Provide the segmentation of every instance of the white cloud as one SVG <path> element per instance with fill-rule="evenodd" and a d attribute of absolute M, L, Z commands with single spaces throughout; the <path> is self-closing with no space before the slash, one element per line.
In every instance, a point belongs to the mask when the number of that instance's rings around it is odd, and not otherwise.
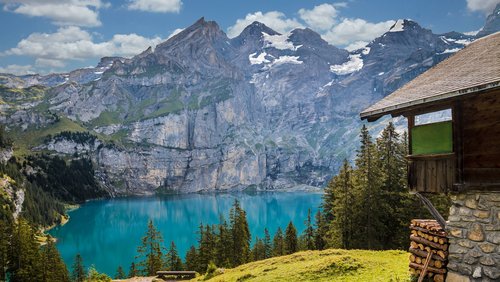
<path fill-rule="evenodd" d="M 391 26 L 396 22 L 392 20 L 376 23 L 371 23 L 359 18 L 355 19 L 351 19 L 345 18 L 341 22 L 325 33 L 321 35 L 325 40 L 334 45 L 349 45 L 357 41 L 370 41 L 388 31 Z"/>
<path fill-rule="evenodd" d="M 486 14 L 490 14 L 495 9 L 496 5 L 500 3 L 500 0 L 467 0 L 467 8 L 471 11 L 480 11 L 485 13 Z"/>
<path fill-rule="evenodd" d="M 326 3 L 314 7 L 312 10 L 302 9 L 299 10 L 299 14 L 301 19 L 305 21 L 308 25 L 310 27 L 314 29 L 325 30 L 331 29 L 337 21 L 338 11 L 332 4 L 326 4 Z"/>
<path fill-rule="evenodd" d="M 20 65 L 12 64 L 14 65 L 9 65 L 5 67 L 0 67 L 0 73 L 6 73 L 18 75 L 31 74 L 35 73 L 34 72 L 33 67 L 30 65 Z"/>
<path fill-rule="evenodd" d="M 130 0 L 128 7 L 128 9 L 133 10 L 137 10 L 150 12 L 169 13 L 167 12 L 179 13 L 182 5 L 182 0 Z"/>
<path fill-rule="evenodd" d="M 185 29 L 183 28 L 178 28 L 176 29 L 166 38 L 169 39 L 174 36 L 183 31 Z"/>
<path fill-rule="evenodd" d="M 345 47 L 346 50 L 351 51 L 357 50 L 365 47 L 370 42 L 364 41 L 357 41 L 352 43 L 351 43 Z"/>
<path fill-rule="evenodd" d="M 45 17 L 51 19 L 55 25 L 67 25 L 86 26 L 93 27 L 101 25 L 98 14 L 98 9 L 109 6 L 109 4 L 105 4 L 98 0 L 70 0 L 66 1 L 62 0 L 47 0 L 43 1 L 29 0 L 0 0 L 4 5 L 3 10 L 34 17 Z"/>
<path fill-rule="evenodd" d="M 55 59 L 51 59 L 39 58 L 35 60 L 35 65 L 39 67 L 44 67 L 61 68 L 66 66 L 65 62 L 61 60 Z"/>
<path fill-rule="evenodd" d="M 247 14 L 244 19 L 238 19 L 234 25 L 229 27 L 227 31 L 227 35 L 231 38 L 238 36 L 243 30 L 246 27 L 255 21 L 263 23 L 269 27 L 280 33 L 285 33 L 295 28 L 302 27 L 302 25 L 295 19 L 290 19 L 286 18 L 285 14 L 277 11 L 273 11 L 265 13 L 259 11 L 252 14 Z"/>
<path fill-rule="evenodd" d="M 91 34 L 86 31 L 74 26 L 68 27 L 61 27 L 54 33 L 34 33 L 23 39 L 15 47 L 1 53 L 1 55 L 12 55 L 27 56 L 35 58 L 37 67 L 48 67 L 61 68 L 65 66 L 66 62 L 74 60 L 84 60 L 94 58 L 99 58 L 105 56 L 132 56 L 138 54 L 144 50 L 149 46 L 154 46 L 161 42 L 161 38 L 157 37 L 152 38 L 148 38 L 135 34 L 116 34 L 108 41 L 98 42 L 94 42 Z"/>

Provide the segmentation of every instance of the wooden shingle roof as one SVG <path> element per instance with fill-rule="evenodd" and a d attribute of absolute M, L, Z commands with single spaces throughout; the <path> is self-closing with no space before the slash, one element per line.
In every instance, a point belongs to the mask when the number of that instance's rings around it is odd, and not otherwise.
<path fill-rule="evenodd" d="M 416 106 L 424 106 L 429 105 L 435 102 L 463 95 L 472 94 L 487 89 L 500 87 L 500 32 L 499 32 L 477 40 L 427 71 L 422 74 L 399 89 L 363 111 L 360 115 L 362 119 L 369 119 L 374 120 L 384 115 L 389 114 L 400 113 L 406 109 L 413 108 Z"/>

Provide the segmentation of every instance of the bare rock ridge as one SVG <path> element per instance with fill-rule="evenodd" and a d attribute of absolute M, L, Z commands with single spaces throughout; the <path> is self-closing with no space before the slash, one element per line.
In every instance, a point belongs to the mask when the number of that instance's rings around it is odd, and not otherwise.
<path fill-rule="evenodd" d="M 325 185 L 344 158 L 351 158 L 355 148 L 360 122 L 357 116 L 360 110 L 394 90 L 466 45 L 476 38 L 459 33 L 437 35 L 409 20 L 399 20 L 389 31 L 360 50 L 349 52 L 330 45 L 311 29 L 297 29 L 283 35 L 258 22 L 251 23 L 238 37 L 229 39 L 215 22 L 201 19 L 166 41 L 131 58 L 106 57 L 94 68 L 82 69 L 63 74 L 20 76 L 0 74 L 0 122 L 19 132 L 43 132 L 42 128 L 57 128 L 62 121 L 91 131 L 99 139 L 91 146 L 69 140 L 40 138 L 45 143 L 36 145 L 35 150 L 45 149 L 62 154 L 84 153 L 89 155 L 96 165 L 96 175 L 113 195 L 127 194 L 180 193 L 207 191 L 308 189 Z M 11 87 L 22 88 L 23 95 L 12 96 Z"/>

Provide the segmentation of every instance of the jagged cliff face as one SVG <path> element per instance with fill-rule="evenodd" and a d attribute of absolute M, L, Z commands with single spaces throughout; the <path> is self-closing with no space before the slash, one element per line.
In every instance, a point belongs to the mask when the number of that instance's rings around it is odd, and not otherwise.
<path fill-rule="evenodd" d="M 94 69 L 81 70 L 61 75 L 66 80 L 56 83 L 37 77 L 48 89 L 40 99 L 26 94 L 23 99 L 4 104 L 4 113 L 0 118 L 13 129 L 22 127 L 26 130 L 55 126 L 67 117 L 73 123 L 97 134 L 100 140 L 91 144 L 59 139 L 49 140 L 36 148 L 67 154 L 87 152 L 95 161 L 98 179 L 114 194 L 150 194 L 158 191 L 169 192 L 221 191 L 251 189 L 264 190 L 321 187 L 330 179 L 343 159 L 352 157 L 359 128 L 358 113 L 374 101 L 388 94 L 467 44 L 473 38 L 457 33 L 436 35 L 411 21 L 398 21 L 391 30 L 362 49 L 350 53 L 330 45 L 311 29 L 297 29 L 283 36 L 261 23 L 252 23 L 237 38 L 229 39 L 215 23 L 201 20 L 165 42 L 130 59 L 106 58 Z M 21 77 L 2 78 L 5 86 L 20 84 Z"/>

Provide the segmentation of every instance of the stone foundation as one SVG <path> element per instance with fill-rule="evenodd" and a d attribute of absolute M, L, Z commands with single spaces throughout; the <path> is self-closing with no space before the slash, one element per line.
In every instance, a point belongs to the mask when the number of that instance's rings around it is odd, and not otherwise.
<path fill-rule="evenodd" d="M 452 195 L 453 205 L 450 209 L 450 213 L 446 227 L 450 244 L 449 249 L 448 276 L 446 281 L 454 282 L 459 281 L 469 282 L 474 281 L 500 281 L 500 192 L 466 192 L 468 193 Z"/>

